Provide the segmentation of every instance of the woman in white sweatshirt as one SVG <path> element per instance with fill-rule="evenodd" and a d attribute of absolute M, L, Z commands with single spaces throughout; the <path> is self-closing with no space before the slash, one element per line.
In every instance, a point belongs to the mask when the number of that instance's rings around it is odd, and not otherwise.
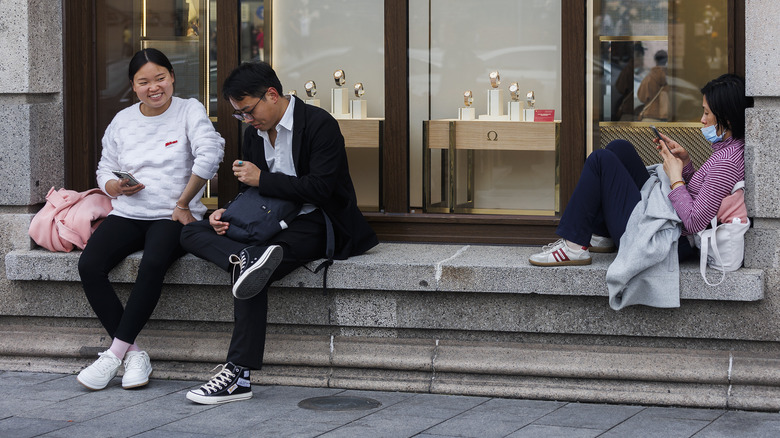
<path fill-rule="evenodd" d="M 203 106 L 195 99 L 184 100 L 173 96 L 175 78 L 172 64 L 161 51 L 150 48 L 136 52 L 129 65 L 129 79 L 140 102 L 119 112 L 108 127 L 102 140 L 102 154 L 97 171 L 97 181 L 100 188 L 112 198 L 113 210 L 92 235 L 79 260 L 79 272 L 87 299 L 112 340 L 111 348 L 99 354 L 99 359 L 79 373 L 77 380 L 91 390 L 104 389 L 116 375 L 124 360 L 123 389 L 146 385 L 152 370 L 148 354 L 139 348 L 135 340 L 154 310 L 160 297 L 163 279 L 170 265 L 185 253 L 179 244 L 180 229 L 188 223 L 201 219 L 207 210 L 200 200 L 206 181 L 215 175 L 224 153 L 224 140 L 214 129 Z M 108 279 L 108 273 L 130 254 L 143 249 L 143 255 L 136 279 L 126 305 L 122 304 Z"/>

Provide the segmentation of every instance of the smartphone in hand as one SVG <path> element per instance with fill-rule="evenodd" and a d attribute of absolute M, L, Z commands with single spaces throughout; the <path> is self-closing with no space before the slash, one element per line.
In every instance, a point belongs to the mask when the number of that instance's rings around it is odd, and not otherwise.
<path fill-rule="evenodd" d="M 653 132 L 658 140 L 662 142 L 666 147 L 669 152 L 672 153 L 671 149 L 666 144 L 666 143 L 662 138 L 659 132 L 655 126 L 651 125 L 649 127 Z"/>
<path fill-rule="evenodd" d="M 136 179 L 134 177 L 131 173 L 125 171 L 115 170 L 111 172 L 113 172 L 115 176 L 116 176 L 121 179 L 128 179 L 128 185 L 130 186 L 134 186 L 140 184 L 140 182 Z"/>

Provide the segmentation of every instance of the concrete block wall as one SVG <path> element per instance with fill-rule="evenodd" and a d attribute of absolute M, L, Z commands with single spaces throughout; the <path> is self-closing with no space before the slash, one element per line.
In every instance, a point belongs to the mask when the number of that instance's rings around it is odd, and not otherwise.
<path fill-rule="evenodd" d="M 0 191 L 0 206 L 25 206 L 44 202 L 47 191 L 53 186 L 62 187 L 64 180 L 63 111 L 62 106 L 63 74 L 62 49 L 62 7 L 59 1 L 4 0 L 1 5 L 0 25 L 0 90 L 0 186 L 8 189 Z"/>

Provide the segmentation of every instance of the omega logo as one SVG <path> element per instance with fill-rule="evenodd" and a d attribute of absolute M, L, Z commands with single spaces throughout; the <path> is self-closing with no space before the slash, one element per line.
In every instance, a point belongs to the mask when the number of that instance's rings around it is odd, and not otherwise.
<path fill-rule="evenodd" d="M 487 132 L 487 140 L 490 141 L 497 141 L 498 139 L 498 135 L 496 131 L 492 130 Z"/>

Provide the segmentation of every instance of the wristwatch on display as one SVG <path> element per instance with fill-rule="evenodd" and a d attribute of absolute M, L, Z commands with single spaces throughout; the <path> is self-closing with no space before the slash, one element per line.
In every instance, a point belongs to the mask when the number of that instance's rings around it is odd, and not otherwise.
<path fill-rule="evenodd" d="M 361 98 L 364 95 L 365 91 L 362 83 L 360 82 L 359 82 L 354 85 L 354 93 L 357 98 Z"/>
<path fill-rule="evenodd" d="M 519 84 L 516 82 L 514 82 L 510 84 L 509 88 L 510 96 L 512 101 L 519 101 L 520 97 L 519 90 Z"/>
<path fill-rule="evenodd" d="M 311 80 L 306 82 L 304 86 L 306 93 L 309 98 L 313 98 L 317 93 L 315 81 Z"/>
<path fill-rule="evenodd" d="M 535 98 L 534 91 L 529 91 L 526 96 L 526 101 L 528 104 L 529 108 L 533 108 L 535 104 Z"/>
<path fill-rule="evenodd" d="M 490 83 L 492 88 L 497 88 L 500 84 L 500 79 L 499 72 L 497 71 L 492 71 L 489 75 Z"/>
<path fill-rule="evenodd" d="M 471 90 L 467 90 L 464 94 L 464 104 L 466 107 L 470 107 L 473 103 L 473 95 Z"/>
<path fill-rule="evenodd" d="M 345 72 L 341 69 L 335 71 L 333 75 L 334 79 L 335 82 L 338 87 L 343 86 L 345 83 Z"/>

